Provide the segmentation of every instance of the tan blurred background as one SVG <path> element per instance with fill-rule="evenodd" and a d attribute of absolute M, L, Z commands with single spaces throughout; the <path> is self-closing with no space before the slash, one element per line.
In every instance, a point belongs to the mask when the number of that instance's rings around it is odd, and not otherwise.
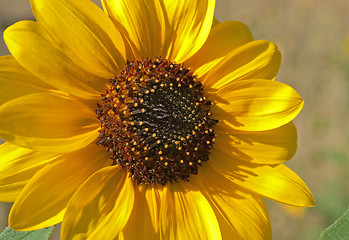
<path fill-rule="evenodd" d="M 217 0 L 216 16 L 219 21 L 232 20 L 238 20 L 247 23 L 256 39 L 264 39 L 273 41 L 278 45 L 282 53 L 282 64 L 277 80 L 287 83 L 296 89 L 304 99 L 305 105 L 300 115 L 296 118 L 295 122 L 298 129 L 299 141 L 298 151 L 294 158 L 287 164 L 302 177 L 312 191 L 316 201 L 316 207 L 302 211 L 298 209 L 291 210 L 271 201 L 267 201 L 273 230 L 273 239 L 280 240 L 310 240 L 317 239 L 321 232 L 336 219 L 347 209 L 349 202 L 349 128 L 349 96 L 349 0 L 343 0 L 248 0 Z M 0 23 L 1 33 L 8 26 L 19 20 L 34 19 L 31 12 L 29 0 L 0 0 Z M 0 232 L 6 225 L 10 204 L 0 203 Z M 1 38 L 0 45 L 0 55 L 8 55 L 8 51 Z M 57 229 L 54 233 L 56 240 L 59 232 Z"/>

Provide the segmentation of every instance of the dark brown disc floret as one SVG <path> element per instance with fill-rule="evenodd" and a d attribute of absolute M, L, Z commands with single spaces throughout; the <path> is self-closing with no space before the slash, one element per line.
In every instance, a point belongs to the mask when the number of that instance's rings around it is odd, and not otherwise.
<path fill-rule="evenodd" d="M 154 61 L 148 59 L 140 61 L 136 60 L 127 64 L 120 76 L 113 78 L 96 111 L 98 119 L 102 122 L 97 144 L 105 146 L 115 164 L 119 165 L 127 170 L 134 181 L 138 184 L 160 183 L 164 185 L 168 182 L 176 182 L 180 179 L 189 181 L 190 174 L 197 174 L 199 166 L 209 159 L 210 150 L 213 146 L 215 133 L 213 128 L 217 121 L 211 118 L 210 107 L 212 103 L 206 99 L 202 85 L 188 68 L 157 57 Z"/>

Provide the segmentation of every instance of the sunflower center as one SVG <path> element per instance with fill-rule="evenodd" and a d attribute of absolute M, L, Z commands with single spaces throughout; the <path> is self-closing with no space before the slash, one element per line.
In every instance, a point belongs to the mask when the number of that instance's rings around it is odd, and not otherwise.
<path fill-rule="evenodd" d="M 134 181 L 138 184 L 152 184 L 159 183 L 164 185 L 168 182 L 176 182 L 180 179 L 189 181 L 190 174 L 198 174 L 198 168 L 203 162 L 208 160 L 210 151 L 213 145 L 215 135 L 213 128 L 217 121 L 211 118 L 210 107 L 212 103 L 206 99 L 202 85 L 188 69 L 164 59 L 157 58 L 153 61 L 148 59 L 142 61 L 136 60 L 127 64 L 121 75 L 111 80 L 111 84 L 102 96 L 102 100 L 97 109 L 97 117 L 101 122 L 101 128 L 97 144 L 105 146 L 115 164 L 119 165 L 127 170 Z"/>

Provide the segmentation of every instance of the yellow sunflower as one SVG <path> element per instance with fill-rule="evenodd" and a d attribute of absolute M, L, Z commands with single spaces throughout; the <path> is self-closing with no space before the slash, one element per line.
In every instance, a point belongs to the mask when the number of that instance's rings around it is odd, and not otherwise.
<path fill-rule="evenodd" d="M 14 202 L 9 218 L 9 226 L 16 230 L 35 230 L 62 222 L 61 239 L 271 239 L 270 223 L 263 197 L 291 205 L 308 207 L 314 205 L 312 194 L 302 180 L 282 163 L 290 159 L 296 151 L 296 129 L 292 122 L 303 106 L 303 101 L 296 91 L 281 82 L 274 81 L 280 65 L 280 53 L 272 42 L 261 40 L 254 40 L 248 28 L 240 22 L 230 21 L 219 23 L 214 20 L 215 0 L 102 0 L 104 12 L 89 0 L 30 0 L 36 21 L 21 21 L 9 27 L 4 34 L 5 41 L 12 55 L 0 57 L 0 136 L 8 142 L 0 146 L 0 201 Z"/>

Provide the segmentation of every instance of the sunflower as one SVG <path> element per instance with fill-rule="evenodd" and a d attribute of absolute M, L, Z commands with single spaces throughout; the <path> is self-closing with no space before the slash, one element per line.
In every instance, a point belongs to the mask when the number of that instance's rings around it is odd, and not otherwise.
<path fill-rule="evenodd" d="M 12 55 L 0 57 L 1 104 L 0 109 L 0 136 L 7 141 L 0 148 L 0 201 L 14 202 L 9 217 L 9 227 L 21 231 L 36 230 L 62 222 L 61 239 L 271 239 L 270 223 L 263 197 L 290 205 L 306 207 L 315 205 L 312 194 L 302 180 L 282 163 L 290 159 L 296 151 L 296 129 L 292 121 L 303 107 L 303 100 L 290 86 L 274 80 L 280 65 L 280 53 L 274 43 L 254 39 L 246 25 L 236 21 L 217 22 L 214 18 L 215 0 L 102 0 L 103 10 L 87 0 L 30 0 L 36 21 L 21 21 L 5 30 L 4 39 Z"/>

